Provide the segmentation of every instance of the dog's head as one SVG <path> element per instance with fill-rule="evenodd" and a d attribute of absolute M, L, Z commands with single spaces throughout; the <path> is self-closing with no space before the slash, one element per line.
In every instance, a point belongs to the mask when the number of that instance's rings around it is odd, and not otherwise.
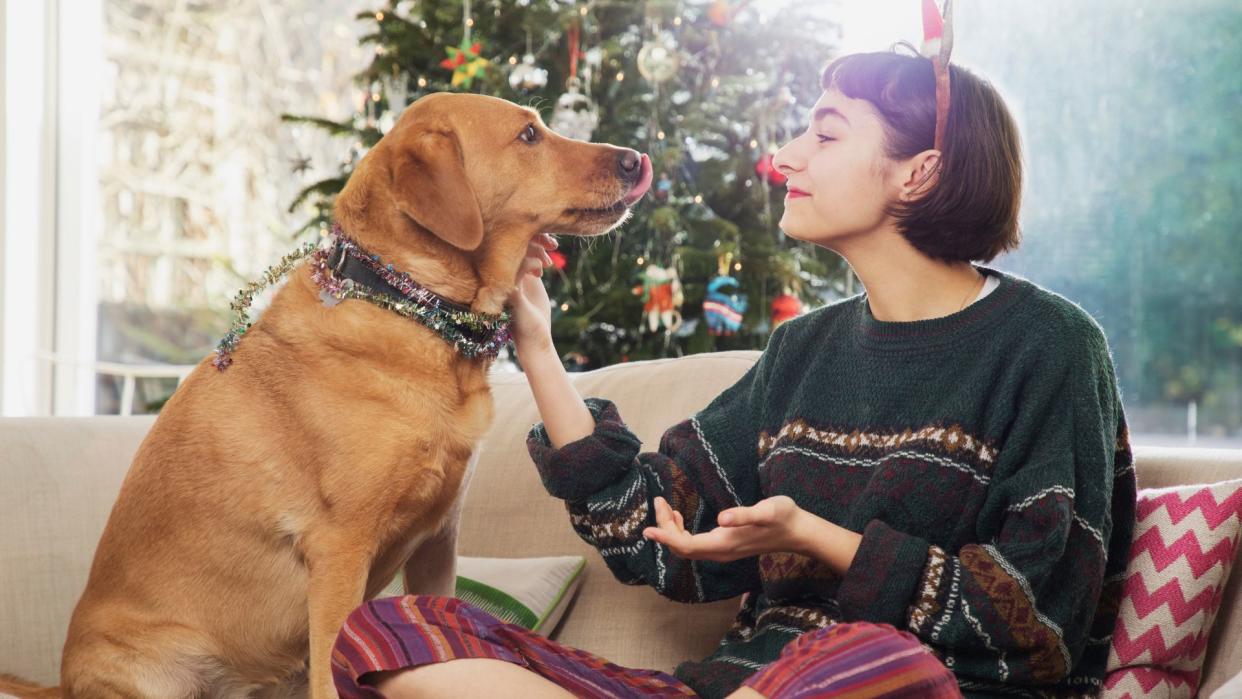
<path fill-rule="evenodd" d="M 568 139 L 549 131 L 535 111 L 498 98 L 469 94 L 439 93 L 423 97 L 409 106 L 376 148 L 386 151 L 369 166 L 385 166 L 393 206 L 404 216 L 461 250 L 471 251 L 479 247 L 487 230 L 520 231 L 529 237 L 541 232 L 596 235 L 609 231 L 627 218 L 630 207 L 646 193 L 652 181 L 652 169 L 647 156 L 629 149 Z"/>

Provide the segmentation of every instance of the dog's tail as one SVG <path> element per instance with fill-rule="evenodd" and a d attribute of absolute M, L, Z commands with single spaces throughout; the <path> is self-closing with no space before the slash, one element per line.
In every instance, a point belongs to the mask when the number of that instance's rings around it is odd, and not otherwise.
<path fill-rule="evenodd" d="M 59 687 L 43 687 L 9 674 L 0 673 L 0 697 L 8 695 L 22 699 L 61 699 L 63 695 Z"/>

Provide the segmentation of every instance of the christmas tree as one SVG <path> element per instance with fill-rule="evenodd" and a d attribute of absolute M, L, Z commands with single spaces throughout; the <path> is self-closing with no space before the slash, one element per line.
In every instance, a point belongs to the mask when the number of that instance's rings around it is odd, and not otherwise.
<path fill-rule="evenodd" d="M 771 153 L 806 126 L 808 108 L 819 98 L 819 72 L 832 55 L 839 28 L 792 5 L 771 19 L 745 1 L 667 2 L 520 0 L 403 0 L 357 16 L 375 27 L 361 41 L 374 46 L 374 61 L 357 77 L 364 92 L 355 118 L 340 122 L 302 115 L 286 115 L 286 120 L 313 124 L 350 139 L 349 156 L 338 175 L 306 186 L 290 208 L 308 207 L 313 214 L 298 236 L 318 235 L 330 228 L 333 201 L 360 157 L 381 138 L 405 106 L 425 94 L 441 91 L 468 91 L 497 96 L 538 109 L 548 126 L 562 135 L 634 148 L 650 155 L 656 182 L 624 227 L 601 239 L 561 236 L 554 267 L 543 275 L 553 302 L 553 335 L 569 369 L 589 369 L 623 361 L 719 350 L 762 348 L 774 325 L 815 305 L 852 293 L 844 260 L 831 252 L 784 236 L 778 227 L 784 198 L 783 177 L 771 168 Z"/>

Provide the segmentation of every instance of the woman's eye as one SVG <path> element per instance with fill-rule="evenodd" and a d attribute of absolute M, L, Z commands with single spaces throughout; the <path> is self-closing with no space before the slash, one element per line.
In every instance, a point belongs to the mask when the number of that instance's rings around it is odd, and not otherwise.
<path fill-rule="evenodd" d="M 531 144 L 538 142 L 540 134 L 533 124 L 530 124 L 524 129 L 519 136 L 520 139 L 525 142 Z"/>
<path fill-rule="evenodd" d="M 827 136 L 817 134 L 817 138 L 820 143 L 824 143 L 837 140 L 835 138 Z"/>

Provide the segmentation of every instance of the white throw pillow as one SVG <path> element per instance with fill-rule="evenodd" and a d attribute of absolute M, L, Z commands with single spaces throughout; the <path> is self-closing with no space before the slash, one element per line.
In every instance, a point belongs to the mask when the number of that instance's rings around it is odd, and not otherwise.
<path fill-rule="evenodd" d="M 566 556 L 531 558 L 484 558 L 458 556 L 457 563 L 456 597 L 478 607 L 504 621 L 522 626 L 547 637 L 556 626 L 580 584 L 586 561 L 583 556 Z M 399 573 L 377 597 L 403 596 L 402 577 Z"/>

